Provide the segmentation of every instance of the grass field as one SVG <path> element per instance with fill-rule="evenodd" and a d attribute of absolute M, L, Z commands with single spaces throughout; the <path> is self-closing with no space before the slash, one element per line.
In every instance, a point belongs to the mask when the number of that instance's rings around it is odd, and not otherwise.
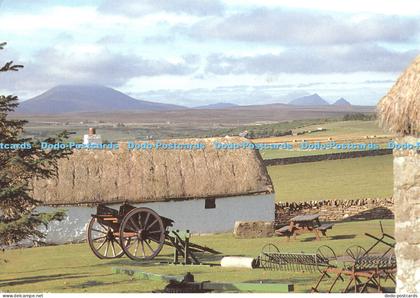
<path fill-rule="evenodd" d="M 0 266 L 0 292 L 148 292 L 163 288 L 164 282 L 134 280 L 128 276 L 112 274 L 112 267 L 117 266 L 161 274 L 174 275 L 183 275 L 187 272 L 192 272 L 198 281 L 210 280 L 216 282 L 236 282 L 268 280 L 283 283 L 294 283 L 296 292 L 309 292 L 317 279 L 320 273 L 304 273 L 273 271 L 265 271 L 261 269 L 240 269 L 200 266 L 184 266 L 164 265 L 155 263 L 136 263 L 126 258 L 110 260 L 100 260 L 94 257 L 87 244 L 72 244 L 57 246 L 10 250 L 0 254 L 0 259 L 5 258 L 8 262 Z M 237 239 L 231 234 L 222 234 L 203 236 L 194 236 L 192 241 L 221 251 L 225 255 L 238 255 L 256 257 L 259 253 L 262 246 L 269 242 L 274 243 L 284 251 L 297 252 L 315 252 L 320 245 L 327 245 L 333 248 L 337 255 L 343 255 L 346 248 L 351 245 L 360 245 L 367 248 L 375 241 L 363 235 L 364 231 L 379 236 L 380 231 L 378 221 L 337 223 L 330 232 L 328 238 L 324 238 L 320 241 L 312 241 L 314 237 L 310 234 L 300 235 L 298 239 L 287 242 L 285 238 Z M 394 234 L 394 220 L 383 220 L 385 232 Z M 156 261 L 169 261 L 171 257 L 170 250 L 166 247 Z M 384 246 L 378 246 L 376 252 L 385 250 Z M 219 257 L 213 262 L 218 263 Z M 340 281 L 339 285 L 344 286 Z"/>
<path fill-rule="evenodd" d="M 268 167 L 268 171 L 274 185 L 276 194 L 276 201 L 299 201 L 333 199 L 351 199 L 371 197 L 388 197 L 392 195 L 393 189 L 393 172 L 392 155 L 368 157 L 349 159 L 324 161 L 316 162 L 274 166 Z"/>
<path fill-rule="evenodd" d="M 330 122 L 323 124 L 305 126 L 296 130 L 296 132 L 301 131 L 311 130 L 313 131 L 320 127 L 327 129 L 326 131 L 321 131 L 316 133 L 317 136 L 345 136 L 362 137 L 367 136 L 382 135 L 385 133 L 378 125 L 377 121 L 366 121 L 357 120 L 353 121 L 344 121 Z"/>
<path fill-rule="evenodd" d="M 255 139 L 253 142 L 258 143 L 280 143 L 287 142 L 293 145 L 293 150 L 260 150 L 261 156 L 265 159 L 283 158 L 288 157 L 314 155 L 353 151 L 351 150 L 330 149 L 326 150 L 301 150 L 299 147 L 302 141 L 304 140 L 310 143 L 314 143 L 318 142 L 323 143 L 331 142 L 342 143 L 366 144 L 373 143 L 378 144 L 382 148 L 386 148 L 386 143 L 392 139 L 392 136 L 386 134 L 380 129 L 375 121 L 332 121 L 322 124 L 304 126 L 293 131 L 294 133 L 311 130 L 315 132 L 309 134 Z M 327 131 L 315 131 L 319 127 L 325 128 Z"/>
<path fill-rule="evenodd" d="M 383 131 L 383 130 L 379 128 L 376 121 L 365 121 L 357 120 L 353 121 L 334 121 L 299 127 L 291 131 L 295 134 L 304 131 L 312 130 L 312 133 L 299 135 L 264 138 L 256 139 L 255 142 L 278 142 L 308 139 L 325 139 L 329 137 L 337 139 L 364 139 L 367 137 L 373 137 L 390 136 Z M 327 129 L 323 131 L 317 131 L 318 128 Z"/>
<path fill-rule="evenodd" d="M 293 157 L 304 156 L 319 155 L 335 153 L 341 153 L 353 151 L 359 151 L 355 149 L 353 150 L 328 149 L 324 149 L 326 150 L 260 150 L 261 155 L 264 160 Z M 385 146 L 380 146 L 380 148 L 385 148 Z"/>

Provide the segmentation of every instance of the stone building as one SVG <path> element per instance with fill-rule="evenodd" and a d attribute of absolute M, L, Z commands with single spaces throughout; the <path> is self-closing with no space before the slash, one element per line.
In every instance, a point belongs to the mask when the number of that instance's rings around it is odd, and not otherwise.
<path fill-rule="evenodd" d="M 419 55 L 408 69 L 403 73 L 389 92 L 378 104 L 378 115 L 381 126 L 396 134 L 398 143 L 403 149 L 394 149 L 394 181 L 395 223 L 397 267 L 397 292 L 404 293 L 420 292 L 420 153 L 420 57 Z"/>
<path fill-rule="evenodd" d="M 33 189 L 35 198 L 43 202 L 42 211 L 58 207 L 67 209 L 67 219 L 59 223 L 50 223 L 46 241 L 58 243 L 83 240 L 85 236 L 85 229 L 91 214 L 96 212 L 95 206 L 101 203 L 117 209 L 124 202 L 153 209 L 161 215 L 175 220 L 174 228 L 191 230 L 197 233 L 225 232 L 233 230 L 235 221 L 274 221 L 274 192 L 272 183 L 258 151 L 251 149 L 216 149 L 212 143 L 238 144 L 248 140 L 238 137 L 172 140 L 163 141 L 160 147 L 165 149 L 150 149 L 128 150 L 127 144 L 121 144 L 118 150 L 77 150 L 67 159 L 60 160 L 58 166 L 58 177 L 49 179 L 34 181 Z M 197 145 L 197 149 L 169 149 L 173 144 Z M 155 141 L 147 144 L 157 145 Z"/>

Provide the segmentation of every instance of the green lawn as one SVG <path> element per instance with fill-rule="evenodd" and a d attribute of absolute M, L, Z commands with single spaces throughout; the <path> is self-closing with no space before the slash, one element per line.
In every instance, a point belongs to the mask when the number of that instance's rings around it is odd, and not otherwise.
<path fill-rule="evenodd" d="M 268 168 L 269 174 L 273 182 L 276 194 L 276 201 L 284 202 L 331 199 L 352 199 L 372 197 L 388 197 L 392 195 L 393 189 L 393 174 L 392 155 L 380 156 L 316 162 L 274 166 Z"/>
<path fill-rule="evenodd" d="M 302 156 L 319 155 L 335 153 L 341 153 L 353 151 L 361 151 L 356 149 L 352 150 L 328 149 L 322 150 L 300 150 L 296 149 L 292 150 L 282 150 L 278 149 L 280 150 L 260 150 L 261 157 L 265 160 L 281 158 L 294 157 Z M 385 146 L 380 146 L 381 148 L 385 148 Z"/>
<path fill-rule="evenodd" d="M 313 125 L 305 126 L 295 130 L 296 132 L 301 131 L 316 130 L 319 126 L 328 130 L 322 131 L 312 134 L 308 134 L 308 136 L 366 136 L 381 135 L 385 134 L 384 130 L 379 127 L 377 121 L 364 121 L 357 120 L 353 121 L 339 121 Z"/>
<path fill-rule="evenodd" d="M 286 150 L 282 149 L 274 150 L 259 150 L 263 159 L 269 159 L 324 154 L 346 152 L 357 150 L 358 149 L 348 150 L 333 149 L 325 150 L 303 150 L 299 149 L 300 141 L 296 143 L 291 141 L 296 140 L 307 139 L 309 143 L 315 143 L 322 139 L 322 142 L 328 142 L 328 138 L 329 138 L 338 143 L 362 143 L 366 144 L 371 143 L 376 143 L 382 148 L 386 148 L 386 144 L 390 138 L 384 136 L 385 132 L 377 126 L 376 121 L 337 121 L 326 123 L 306 126 L 293 130 L 294 133 L 311 130 L 315 132 L 299 136 L 287 136 L 279 138 L 275 142 L 275 138 L 269 139 L 259 139 L 259 141 L 280 143 L 287 142 L 294 146 L 294 150 Z M 315 131 L 319 127 L 326 128 L 326 131 Z M 365 136 L 381 136 L 378 137 L 366 139 Z M 314 138 L 319 140 L 310 140 Z"/>
<path fill-rule="evenodd" d="M 236 282 L 268 280 L 284 283 L 294 283 L 296 292 L 308 292 L 317 280 L 319 273 L 304 273 L 273 271 L 265 271 L 261 269 L 238 269 L 202 266 L 183 266 L 165 265 L 157 263 L 137 263 L 126 258 L 110 260 L 99 260 L 91 252 L 87 244 L 71 244 L 66 245 L 35 248 L 10 250 L 0 254 L 0 259 L 7 258 L 7 263 L 0 265 L 0 292 L 147 292 L 163 288 L 164 282 L 134 280 L 128 276 L 112 274 L 112 267 L 117 266 L 141 270 L 154 273 L 173 275 L 182 275 L 189 271 L 193 273 L 198 281 L 210 280 L 216 282 Z M 367 248 L 375 241 L 362 234 L 366 232 L 379 236 L 380 231 L 378 221 L 364 221 L 364 222 L 337 223 L 330 232 L 328 238 L 324 238 L 320 241 L 310 241 L 314 238 L 312 234 L 300 235 L 298 239 L 287 242 L 284 238 L 235 239 L 231 234 L 223 234 L 200 236 L 193 236 L 193 242 L 206 245 L 219 250 L 225 255 L 239 255 L 256 257 L 259 253 L 262 246 L 269 242 L 275 243 L 282 251 L 299 252 L 315 252 L 320 245 L 327 245 L 333 248 L 337 255 L 343 255 L 346 248 L 351 245 L 360 245 Z M 394 220 L 383 220 L 385 232 L 394 234 Z M 165 249 L 156 261 L 168 261 L 171 257 L 169 249 Z M 377 251 L 385 251 L 384 246 L 379 246 Z"/>

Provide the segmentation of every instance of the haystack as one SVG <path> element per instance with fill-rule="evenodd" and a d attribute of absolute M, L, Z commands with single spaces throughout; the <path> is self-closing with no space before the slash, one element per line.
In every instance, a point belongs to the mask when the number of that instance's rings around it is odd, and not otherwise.
<path fill-rule="evenodd" d="M 213 142 L 240 144 L 249 140 L 238 137 L 168 140 L 162 143 L 189 144 L 196 144 L 201 143 L 205 145 L 205 149 L 162 149 L 128 150 L 126 144 L 120 144 L 120 150 L 77 150 L 67 159 L 60 159 L 58 167 L 58 177 L 52 179 L 36 180 L 33 184 L 34 197 L 48 205 L 68 205 L 109 203 L 139 203 L 163 201 L 219 197 L 225 197 L 254 194 L 273 193 L 273 187 L 269 176 L 258 151 L 249 149 L 217 149 L 213 146 Z"/>
<path fill-rule="evenodd" d="M 386 96 L 382 98 L 377 107 L 379 122 L 382 127 L 400 136 L 405 135 L 420 136 L 420 56 L 418 56 L 410 66 L 405 71 L 390 90 Z"/>

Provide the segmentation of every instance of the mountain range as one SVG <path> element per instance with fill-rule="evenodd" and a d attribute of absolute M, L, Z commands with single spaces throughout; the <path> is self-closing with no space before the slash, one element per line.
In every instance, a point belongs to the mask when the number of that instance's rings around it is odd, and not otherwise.
<path fill-rule="evenodd" d="M 328 105 L 330 104 L 316 93 L 314 94 L 297 98 L 289 102 L 289 105 L 301 105 L 320 106 Z"/>
<path fill-rule="evenodd" d="M 343 98 L 338 99 L 334 104 L 333 102 L 333 105 L 340 106 L 346 106 L 350 107 L 351 105 L 352 104 Z"/>
<path fill-rule="evenodd" d="M 20 103 L 16 111 L 17 113 L 38 114 L 46 114 L 88 112 L 104 112 L 127 111 L 163 111 L 187 109 L 187 107 L 179 105 L 160 103 L 136 99 L 112 88 L 98 85 L 59 85 L 37 96 Z M 296 106 L 326 106 L 330 104 L 320 96 L 317 93 L 310 95 L 297 98 L 289 102 L 289 105 Z M 240 107 L 239 105 L 227 102 L 216 103 L 194 107 L 194 109 L 222 109 Z M 341 98 L 334 103 L 335 106 L 352 106 L 349 102 Z"/>
<path fill-rule="evenodd" d="M 21 103 L 16 111 L 24 113 L 45 114 L 49 114 L 71 112 L 102 112 L 142 110 L 169 110 L 184 109 L 185 107 L 177 105 L 159 103 L 135 99 L 123 93 L 108 87 L 96 85 L 59 85 L 35 97 Z"/>

